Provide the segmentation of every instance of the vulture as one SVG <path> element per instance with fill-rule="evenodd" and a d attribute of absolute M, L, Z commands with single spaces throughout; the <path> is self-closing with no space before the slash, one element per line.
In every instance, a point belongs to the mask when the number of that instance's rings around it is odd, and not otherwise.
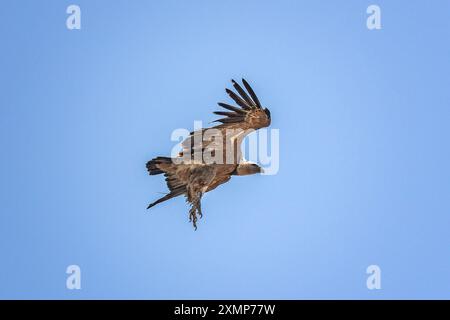
<path fill-rule="evenodd" d="M 241 148 L 242 140 L 250 133 L 261 128 L 268 127 L 272 121 L 269 109 L 263 107 L 255 93 L 247 81 L 242 79 L 245 90 L 235 81 L 231 81 L 236 92 L 226 88 L 226 92 L 236 105 L 219 102 L 218 105 L 226 110 L 213 112 L 223 118 L 216 120 L 219 124 L 210 128 L 205 128 L 192 132 L 181 144 L 182 151 L 175 157 L 167 157 L 159 156 L 147 162 L 146 167 L 149 174 L 154 175 L 163 174 L 170 192 L 149 205 L 147 209 L 172 198 L 182 195 L 186 196 L 186 200 L 190 205 L 189 220 L 197 230 L 197 216 L 202 218 L 201 199 L 204 194 L 229 181 L 232 176 L 241 176 L 262 173 L 263 169 L 255 163 L 248 162 L 243 159 Z"/>

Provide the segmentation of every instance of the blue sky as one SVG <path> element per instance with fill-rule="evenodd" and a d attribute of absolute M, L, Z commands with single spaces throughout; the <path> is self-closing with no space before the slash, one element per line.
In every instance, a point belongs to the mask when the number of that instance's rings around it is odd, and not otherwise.
<path fill-rule="evenodd" d="M 450 3 L 446 1 L 196 1 L 3 1 L 1 5 L 0 98 L 0 202 L 0 298 L 75 299 L 85 298 L 190 299 L 304 299 L 450 298 L 450 168 L 450 88 Z M 195 233 L 187 218 L 188 207 L 181 197 L 147 211 L 145 207 L 167 189 L 161 176 L 148 176 L 144 165 L 151 157 L 170 154 L 172 129 L 192 128 L 194 120 L 212 121 L 216 101 L 227 101 L 224 90 L 231 78 L 247 78 L 272 114 L 272 127 L 280 130 L 280 169 L 277 175 L 237 177 L 203 198 L 204 217 Z M 369 31 L 366 27 L 366 7 L 375 3 L 381 7 L 382 30 Z M 72 264 L 81 266 L 82 290 L 66 290 L 66 267 Z M 81 30 L 66 29 L 66 6 L 75 3 L 81 7 Z M 374 263 L 382 269 L 381 290 L 366 289 L 366 268 Z"/>

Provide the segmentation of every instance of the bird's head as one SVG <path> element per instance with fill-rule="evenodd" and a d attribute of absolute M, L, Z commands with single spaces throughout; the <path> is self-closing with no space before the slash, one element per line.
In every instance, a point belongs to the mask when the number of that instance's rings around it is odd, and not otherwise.
<path fill-rule="evenodd" d="M 263 171 L 263 169 L 258 165 L 254 163 L 240 163 L 237 167 L 235 171 L 235 175 L 241 176 L 245 175 L 249 175 L 253 174 L 262 173 Z"/>

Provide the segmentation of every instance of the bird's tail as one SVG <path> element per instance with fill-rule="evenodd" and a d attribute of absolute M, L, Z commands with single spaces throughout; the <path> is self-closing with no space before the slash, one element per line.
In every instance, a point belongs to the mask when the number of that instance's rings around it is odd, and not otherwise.
<path fill-rule="evenodd" d="M 171 157 L 157 157 L 147 162 L 146 166 L 148 171 L 150 175 L 156 175 L 164 173 L 165 174 L 167 183 L 170 190 L 170 193 L 150 204 L 147 208 L 148 209 L 160 203 L 185 193 L 186 187 L 184 184 L 177 181 L 176 174 L 176 164 L 173 163 Z"/>
<path fill-rule="evenodd" d="M 160 174 L 165 172 L 161 169 L 161 165 L 167 165 L 165 166 L 172 164 L 172 159 L 168 157 L 157 157 L 147 162 L 146 167 L 150 175 L 155 175 Z"/>

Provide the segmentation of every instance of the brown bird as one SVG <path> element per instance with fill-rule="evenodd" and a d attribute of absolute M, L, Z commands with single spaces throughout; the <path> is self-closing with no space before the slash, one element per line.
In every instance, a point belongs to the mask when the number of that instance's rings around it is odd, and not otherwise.
<path fill-rule="evenodd" d="M 262 172 L 262 168 L 254 163 L 247 162 L 243 159 L 240 145 L 245 136 L 258 129 L 269 126 L 271 122 L 270 110 L 262 107 L 258 98 L 246 80 L 241 80 L 247 92 L 236 82 L 232 80 L 233 86 L 238 94 L 226 88 L 227 94 L 233 99 L 238 106 L 221 103 L 217 104 L 229 111 L 217 111 L 213 113 L 225 117 L 214 121 L 222 123 L 211 128 L 205 128 L 193 132 L 181 143 L 182 149 L 176 158 L 164 157 L 157 157 L 147 162 L 146 166 L 150 175 L 164 174 L 170 193 L 150 204 L 147 209 L 152 207 L 159 203 L 180 195 L 186 195 L 186 201 L 190 203 L 189 218 L 196 230 L 197 214 L 202 218 L 201 199 L 204 193 L 211 191 L 221 184 L 228 182 L 233 175 L 240 176 L 254 174 Z"/>

